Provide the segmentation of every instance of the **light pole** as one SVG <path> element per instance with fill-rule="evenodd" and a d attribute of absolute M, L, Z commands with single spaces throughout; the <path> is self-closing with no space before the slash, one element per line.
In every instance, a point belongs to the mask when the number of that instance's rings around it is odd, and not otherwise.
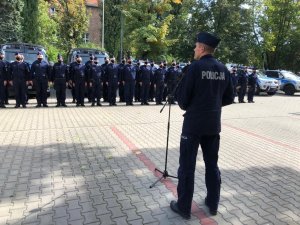
<path fill-rule="evenodd" d="M 104 51 L 104 4 L 105 0 L 102 0 L 102 48 Z"/>

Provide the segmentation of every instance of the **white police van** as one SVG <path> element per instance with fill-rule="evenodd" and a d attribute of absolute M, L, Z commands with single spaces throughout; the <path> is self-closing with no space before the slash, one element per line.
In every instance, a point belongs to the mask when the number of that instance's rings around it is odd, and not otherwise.
<path fill-rule="evenodd" d="M 257 71 L 257 82 L 256 91 L 256 95 L 258 95 L 262 92 L 264 92 L 271 96 L 275 94 L 279 89 L 279 83 L 276 79 L 270 78 L 266 75 L 263 73 L 259 71 Z"/>

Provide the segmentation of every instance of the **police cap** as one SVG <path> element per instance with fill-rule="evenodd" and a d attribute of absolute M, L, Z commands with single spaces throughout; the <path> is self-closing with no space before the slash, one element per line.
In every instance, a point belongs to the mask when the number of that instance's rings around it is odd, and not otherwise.
<path fill-rule="evenodd" d="M 207 32 L 200 32 L 199 34 L 198 32 L 197 38 L 197 42 L 205 44 L 213 48 L 216 48 L 219 43 L 221 39 L 214 35 Z"/>

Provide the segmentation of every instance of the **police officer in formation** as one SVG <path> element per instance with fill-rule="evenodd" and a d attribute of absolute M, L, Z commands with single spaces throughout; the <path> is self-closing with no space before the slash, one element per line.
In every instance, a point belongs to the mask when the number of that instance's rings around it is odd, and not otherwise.
<path fill-rule="evenodd" d="M 103 100 L 104 102 L 108 102 L 108 88 L 107 83 L 103 80 L 104 81 L 103 84 Z M 103 73 L 103 77 L 106 77 L 105 71 L 106 71 L 107 66 L 109 63 L 109 58 L 104 57 L 106 58 L 104 58 L 104 62 L 101 66 L 103 70 L 104 74 Z"/>
<path fill-rule="evenodd" d="M 141 71 L 140 67 L 140 63 L 138 60 L 136 67 L 136 80 L 137 82 L 135 84 L 135 102 L 140 102 L 141 100 L 141 85 L 139 81 L 140 81 Z"/>
<path fill-rule="evenodd" d="M 232 68 L 231 73 L 231 77 L 233 86 L 234 94 L 233 93 L 234 97 L 235 98 L 237 94 L 237 72 L 236 72 L 237 70 L 235 66 L 233 67 Z M 235 103 L 235 101 L 232 102 Z"/>
<path fill-rule="evenodd" d="M 72 84 L 74 87 L 75 88 L 76 104 L 77 107 L 82 106 L 84 107 L 85 106 L 84 101 L 85 92 L 87 84 L 86 68 L 84 64 L 82 62 L 82 58 L 79 56 L 77 56 L 76 60 L 76 64 L 72 65 L 72 67 L 70 67 L 70 72 L 72 75 Z"/>
<path fill-rule="evenodd" d="M 141 87 L 141 105 L 149 105 L 148 101 L 149 95 L 150 86 L 151 82 L 152 72 L 151 68 L 148 64 L 148 60 L 147 59 L 142 67 L 141 65 L 140 74 L 140 82 L 139 80 Z"/>
<path fill-rule="evenodd" d="M 89 60 L 85 63 L 86 74 L 89 78 L 91 75 L 91 70 L 93 63 L 94 59 L 94 55 L 92 54 L 88 55 L 90 56 Z M 86 89 L 87 89 L 87 92 L 88 102 L 92 102 L 92 89 L 89 84 L 88 82 Z"/>
<path fill-rule="evenodd" d="M 47 102 L 47 95 L 48 83 L 50 76 L 50 67 L 48 63 L 44 59 L 43 61 L 43 56 L 41 52 L 38 52 L 36 61 L 34 61 L 31 67 L 31 75 L 34 81 L 34 83 L 36 90 L 36 95 L 37 103 L 36 107 L 41 107 L 42 103 L 44 107 L 48 107 Z"/>
<path fill-rule="evenodd" d="M 255 67 L 252 69 L 252 73 L 248 76 L 248 103 L 254 103 L 253 99 L 254 97 L 255 91 L 257 80 L 256 68 Z"/>
<path fill-rule="evenodd" d="M 154 78 L 154 74 L 157 68 L 154 65 L 154 61 L 151 61 L 150 65 L 151 69 L 151 81 L 149 93 L 149 101 L 152 102 L 154 101 L 155 93 L 155 89 L 153 80 Z"/>
<path fill-rule="evenodd" d="M 245 103 L 244 98 L 246 93 L 247 87 L 247 67 L 245 66 L 244 65 L 243 69 L 238 72 L 237 81 L 237 85 L 238 99 L 239 103 Z"/>
<path fill-rule="evenodd" d="M 110 106 L 116 106 L 116 99 L 117 91 L 119 83 L 118 70 L 118 65 L 115 64 L 115 58 L 112 58 L 106 68 L 105 75 L 105 80 L 108 87 L 108 101 Z"/>
<path fill-rule="evenodd" d="M 161 62 L 159 67 L 156 71 L 155 69 L 153 81 L 153 82 L 155 90 L 155 97 L 156 105 L 162 105 L 163 95 L 165 84 L 164 82 L 165 78 L 165 71 L 163 67 L 164 67 L 163 63 Z"/>
<path fill-rule="evenodd" d="M 130 58 L 129 58 L 127 62 L 127 64 L 124 68 L 123 77 L 122 83 L 123 82 L 125 90 L 125 97 L 126 105 L 130 105 L 133 106 L 133 100 L 135 85 L 137 69 L 137 66 L 132 65 L 132 62 Z"/>
<path fill-rule="evenodd" d="M 98 64 L 98 58 L 94 56 L 94 60 L 91 69 L 91 73 L 90 71 L 88 79 L 89 81 L 89 86 L 91 87 L 92 91 L 92 97 L 91 95 L 92 102 L 91 106 L 95 106 L 95 102 L 97 105 L 98 106 L 102 106 L 101 102 L 100 102 L 102 94 L 102 89 L 104 77 L 104 72 L 101 66 L 101 65 Z"/>
<path fill-rule="evenodd" d="M 118 88 L 119 86 L 119 102 L 125 102 L 125 95 L 124 86 L 123 82 L 121 82 L 123 79 L 125 64 L 126 60 L 124 59 L 123 58 L 121 62 L 118 66 L 118 71 L 119 83 Z"/>
<path fill-rule="evenodd" d="M 165 85 L 163 95 L 163 101 L 167 101 L 166 100 L 168 94 L 168 90 L 167 85 Z M 163 67 L 164 75 L 166 75 L 168 68 L 167 63 L 165 60 L 163 64 L 165 65 Z"/>
<path fill-rule="evenodd" d="M 68 74 L 68 67 L 67 65 L 63 63 L 63 59 L 62 55 L 58 54 L 57 59 L 59 60 L 53 66 L 52 72 L 51 81 L 54 82 L 54 88 L 56 91 L 57 104 L 56 107 L 63 106 L 63 107 L 67 107 L 66 102 L 65 104 L 66 96 L 66 88 L 68 84 L 69 79 Z"/>
<path fill-rule="evenodd" d="M 178 79 L 178 72 L 176 68 L 176 63 L 174 62 L 172 62 L 172 66 L 167 70 L 165 77 L 165 81 L 167 84 L 167 93 L 171 100 L 171 104 L 175 104 L 174 97 L 175 96 L 170 96 L 174 94 L 173 92 L 176 86 Z"/>
<path fill-rule="evenodd" d="M 218 154 L 220 141 L 221 121 L 221 107 L 233 103 L 233 88 L 230 73 L 224 65 L 216 60 L 213 56 L 214 51 L 218 44 L 220 39 L 210 33 L 202 32 L 197 35 L 197 39 L 194 56 L 195 61 L 191 64 L 187 74 L 183 78 L 178 87 L 177 94 L 178 103 L 181 109 L 185 110 L 184 120 L 182 130 L 180 145 L 180 151 L 178 175 L 178 185 L 177 189 L 178 197 L 178 201 L 171 201 L 170 207 L 175 212 L 188 220 L 191 216 L 191 211 L 194 188 L 194 182 L 196 162 L 199 144 L 201 145 L 205 167 L 205 179 L 207 191 L 207 195 L 205 199 L 205 203 L 208 208 L 211 215 L 216 215 L 220 198 L 221 178 L 220 172 L 218 166 Z"/>
<path fill-rule="evenodd" d="M 73 62 L 70 63 L 69 68 L 69 80 L 70 78 L 68 86 L 71 88 L 72 100 L 73 98 L 72 103 L 76 103 L 76 99 L 75 86 L 74 87 L 73 83 L 71 79 L 75 76 L 72 74 L 74 70 L 73 71 L 73 67 L 77 64 L 76 60 L 77 60 L 78 57 L 79 59 L 79 55 L 76 55 L 73 61 Z"/>
<path fill-rule="evenodd" d="M 6 86 L 8 85 L 9 75 L 9 64 L 8 62 L 4 60 L 4 56 L 3 52 L 0 52 L 0 108 L 6 108 L 5 104 L 6 98 Z"/>
<path fill-rule="evenodd" d="M 15 55 L 16 60 L 10 64 L 10 84 L 14 87 L 16 102 L 15 108 L 19 108 L 22 105 L 23 108 L 26 108 L 26 95 L 27 85 L 31 78 L 30 73 L 30 69 L 27 63 L 21 61 L 21 57 L 20 53 L 16 52 Z"/>

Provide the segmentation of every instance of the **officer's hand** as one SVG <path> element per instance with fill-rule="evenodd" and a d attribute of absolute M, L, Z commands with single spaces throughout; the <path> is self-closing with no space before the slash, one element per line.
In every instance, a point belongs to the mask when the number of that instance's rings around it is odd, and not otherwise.
<path fill-rule="evenodd" d="M 142 82 L 139 82 L 140 85 L 142 85 Z"/>
<path fill-rule="evenodd" d="M 26 81 L 26 85 L 28 86 L 29 85 L 29 81 Z"/>
<path fill-rule="evenodd" d="M 13 81 L 10 81 L 9 83 L 12 87 L 13 85 Z"/>
<path fill-rule="evenodd" d="M 75 83 L 73 83 L 72 86 L 75 87 Z"/>
<path fill-rule="evenodd" d="M 70 83 L 66 82 L 66 86 L 68 86 L 68 84 Z"/>
<path fill-rule="evenodd" d="M 4 86 L 8 85 L 7 84 L 7 81 L 4 81 Z"/>
<path fill-rule="evenodd" d="M 85 86 L 87 86 L 87 82 L 85 82 Z"/>
<path fill-rule="evenodd" d="M 156 84 L 154 84 L 154 88 L 156 88 Z"/>
<path fill-rule="evenodd" d="M 90 87 L 92 87 L 93 86 L 91 81 L 90 83 Z"/>

